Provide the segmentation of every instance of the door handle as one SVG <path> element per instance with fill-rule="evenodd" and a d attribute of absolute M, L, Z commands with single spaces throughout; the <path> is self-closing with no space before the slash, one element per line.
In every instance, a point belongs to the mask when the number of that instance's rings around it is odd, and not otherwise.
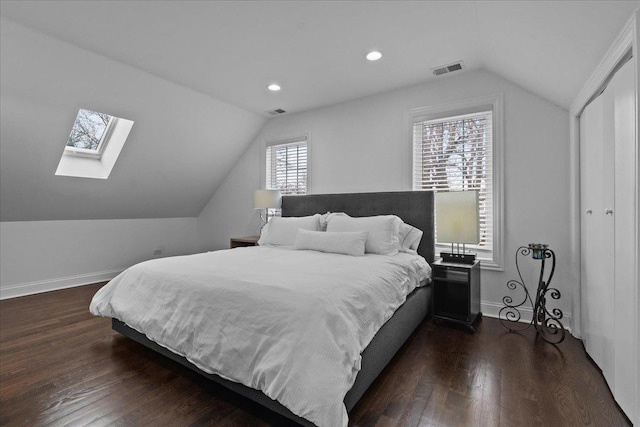
<path fill-rule="evenodd" d="M 591 215 L 592 213 L 592 209 L 586 209 L 585 212 L 587 215 Z"/>
<path fill-rule="evenodd" d="M 605 215 L 613 215 L 613 209 L 609 208 L 605 209 Z"/>

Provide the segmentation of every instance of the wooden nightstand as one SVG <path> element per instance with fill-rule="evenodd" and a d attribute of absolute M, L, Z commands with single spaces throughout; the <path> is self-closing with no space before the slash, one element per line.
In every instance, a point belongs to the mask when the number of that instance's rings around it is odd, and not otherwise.
<path fill-rule="evenodd" d="M 230 241 L 230 248 L 242 247 L 257 246 L 257 241 L 259 240 L 260 236 L 248 236 L 250 237 L 245 237 L 231 238 Z"/>
<path fill-rule="evenodd" d="M 442 320 L 461 324 L 474 333 L 473 323 L 477 318 L 481 318 L 480 305 L 480 263 L 477 259 L 473 264 L 462 264 L 446 263 L 439 260 L 432 264 L 434 293 L 433 302 L 433 318 L 436 323 Z"/>

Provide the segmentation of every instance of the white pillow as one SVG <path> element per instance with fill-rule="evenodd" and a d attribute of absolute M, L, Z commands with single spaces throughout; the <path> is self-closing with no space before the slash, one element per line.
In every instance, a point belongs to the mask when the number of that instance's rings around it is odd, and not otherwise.
<path fill-rule="evenodd" d="M 260 245 L 291 246 L 294 244 L 299 229 L 315 231 L 320 231 L 320 226 L 319 222 L 320 214 L 303 217 L 272 217 L 262 230 L 261 236 L 257 243 Z"/>
<path fill-rule="evenodd" d="M 365 253 L 365 244 L 368 233 L 364 231 L 358 232 L 333 232 L 311 231 L 299 229 L 294 245 L 294 249 L 307 250 L 356 256 L 363 256 Z"/>
<path fill-rule="evenodd" d="M 400 251 L 415 254 L 417 253 L 417 249 L 423 235 L 423 231 L 403 222 L 400 227 L 399 231 Z"/>
<path fill-rule="evenodd" d="M 320 215 L 320 231 L 326 231 L 327 226 L 328 222 L 332 217 L 337 216 L 349 216 L 345 213 L 341 212 L 332 212 L 328 211 L 327 213 Z"/>
<path fill-rule="evenodd" d="M 385 215 L 366 217 L 352 217 L 345 215 L 340 216 L 336 215 L 329 218 L 327 225 L 327 232 L 345 232 L 366 231 L 369 233 L 365 244 L 365 252 L 384 255 L 394 255 L 398 253 L 400 247 L 399 240 L 399 229 L 402 222 L 397 216 L 391 215 Z"/>

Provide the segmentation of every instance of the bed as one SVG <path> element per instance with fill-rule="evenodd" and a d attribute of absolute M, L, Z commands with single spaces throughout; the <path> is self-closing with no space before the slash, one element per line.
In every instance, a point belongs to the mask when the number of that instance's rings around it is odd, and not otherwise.
<path fill-rule="evenodd" d="M 416 252 L 430 263 L 434 260 L 433 229 L 433 195 L 429 192 L 388 192 L 382 193 L 331 194 L 329 195 L 283 196 L 282 217 L 301 217 L 329 211 L 334 212 L 343 212 L 353 217 L 380 215 L 396 215 L 409 224 L 423 231 L 423 236 Z M 370 340 L 361 354 L 360 369 L 354 374 L 355 378 L 343 401 L 346 412 L 351 410 L 417 326 L 428 315 L 431 304 L 431 285 L 418 287 L 407 295 L 405 300 L 384 323 Z M 157 343 L 126 323 L 113 316 L 112 325 L 114 330 L 144 345 L 226 387 L 304 426 L 316 425 L 305 417 L 297 415 L 278 401 L 269 397 L 262 391 L 228 379 L 224 376 L 205 372 L 197 361 L 195 363 Z M 345 425 L 343 420 L 337 424 Z M 293 256 L 304 256 L 299 253 Z"/>

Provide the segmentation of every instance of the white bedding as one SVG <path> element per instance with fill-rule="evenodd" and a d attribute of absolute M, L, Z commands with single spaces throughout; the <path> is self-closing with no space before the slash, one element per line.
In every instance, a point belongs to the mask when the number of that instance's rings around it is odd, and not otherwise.
<path fill-rule="evenodd" d="M 126 270 L 97 292 L 89 307 L 93 314 L 117 318 L 159 344 L 184 357 L 203 370 L 259 390 L 300 416 L 320 426 L 348 426 L 348 417 L 343 402 L 345 395 L 350 389 L 360 368 L 361 353 L 379 329 L 405 300 L 406 296 L 429 277 L 431 270 L 424 258 L 409 254 L 352 256 L 268 247 L 249 247 L 147 261 Z"/>

